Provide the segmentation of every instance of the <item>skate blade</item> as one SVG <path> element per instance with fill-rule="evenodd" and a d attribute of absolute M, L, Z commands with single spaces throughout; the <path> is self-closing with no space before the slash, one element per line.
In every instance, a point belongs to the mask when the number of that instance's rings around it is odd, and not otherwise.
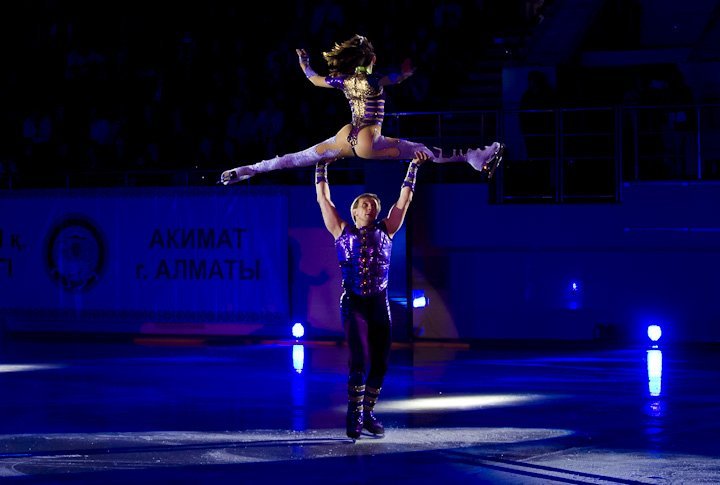
<path fill-rule="evenodd" d="M 481 172 L 484 180 L 488 180 L 492 179 L 496 171 L 500 166 L 502 162 L 504 154 L 505 149 L 505 145 L 501 143 L 498 149 L 491 160 L 483 166 Z"/>
<path fill-rule="evenodd" d="M 238 176 L 230 177 L 226 179 L 221 178 L 217 183 L 217 184 L 226 185 L 224 186 L 235 184 L 246 180 L 250 178 L 252 176 L 250 175 L 241 175 L 243 176 Z"/>

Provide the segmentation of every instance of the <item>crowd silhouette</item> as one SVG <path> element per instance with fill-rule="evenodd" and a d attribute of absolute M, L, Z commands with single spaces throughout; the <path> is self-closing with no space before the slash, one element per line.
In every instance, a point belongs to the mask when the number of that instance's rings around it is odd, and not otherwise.
<path fill-rule="evenodd" d="M 492 29 L 478 25 L 487 21 L 488 2 L 445 1 L 435 5 L 406 1 L 381 3 L 364 0 L 350 4 L 329 1 L 257 5 L 252 14 L 243 6 L 214 1 L 184 7 L 180 5 L 120 3 L 78 4 L 52 0 L 23 2 L 13 16 L 5 17 L 1 36 L 6 52 L 1 89 L 0 127 L 5 135 L 0 142 L 0 176 L 28 181 L 52 174 L 138 170 L 215 169 L 288 151 L 328 135 L 322 127 L 345 122 L 345 101 L 339 94 L 335 103 L 322 102 L 297 70 L 295 49 L 302 46 L 319 59 L 321 49 L 355 33 L 364 33 L 383 48 L 378 53 L 378 67 L 396 68 L 408 57 L 418 69 L 412 80 L 390 94 L 386 111 L 442 109 L 460 84 L 468 67 L 481 58 Z M 356 12 L 378 12 L 363 20 Z"/>

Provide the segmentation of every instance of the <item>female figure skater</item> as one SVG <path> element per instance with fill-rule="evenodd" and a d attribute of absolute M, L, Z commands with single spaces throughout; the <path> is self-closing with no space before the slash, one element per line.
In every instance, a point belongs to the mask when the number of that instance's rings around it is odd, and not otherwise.
<path fill-rule="evenodd" d="M 340 129 L 335 136 L 302 151 L 279 156 L 250 165 L 242 166 L 222 172 L 220 182 L 226 185 L 239 182 L 259 173 L 280 169 L 311 166 L 321 161 L 327 161 L 356 156 L 365 159 L 413 159 L 416 151 L 425 152 L 434 163 L 467 162 L 490 178 L 500 164 L 505 146 L 497 141 L 482 149 L 471 149 L 445 157 L 440 149 L 432 150 L 422 144 L 403 139 L 386 137 L 381 134 L 385 103 L 384 86 L 400 83 L 412 74 L 413 70 L 405 66 L 400 74 L 382 76 L 372 73 L 376 58 L 373 46 L 365 36 L 355 35 L 348 40 L 323 53 L 329 68 L 329 75 L 325 77 L 318 75 L 310 65 L 309 54 L 303 49 L 296 49 L 300 66 L 309 81 L 315 86 L 342 90 L 349 102 L 352 116 L 351 122 Z"/>

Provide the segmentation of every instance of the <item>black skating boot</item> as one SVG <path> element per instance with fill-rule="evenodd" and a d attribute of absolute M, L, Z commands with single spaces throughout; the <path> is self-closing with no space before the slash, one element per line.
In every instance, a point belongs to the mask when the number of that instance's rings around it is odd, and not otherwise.
<path fill-rule="evenodd" d="M 384 429 L 383 425 L 375 416 L 373 410 L 378 398 L 381 389 L 377 388 L 367 387 L 366 390 L 363 403 L 363 425 L 366 430 L 377 436 L 384 436 Z"/>
<path fill-rule="evenodd" d="M 354 440 L 360 437 L 363 427 L 363 399 L 365 390 L 365 386 L 363 385 L 358 386 L 348 385 L 348 405 L 346 421 L 346 428 L 347 436 Z"/>

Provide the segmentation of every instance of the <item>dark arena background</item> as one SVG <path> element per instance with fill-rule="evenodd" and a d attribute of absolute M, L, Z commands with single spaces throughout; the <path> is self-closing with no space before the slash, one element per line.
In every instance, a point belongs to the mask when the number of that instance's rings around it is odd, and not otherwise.
<path fill-rule="evenodd" d="M 9 483 L 309 483 L 720 484 L 720 276 L 720 2 L 713 0 L 533 0 L 225 2 L 73 2 L 32 0 L 5 5 L 0 21 L 0 408 L 0 478 Z M 389 370 L 375 411 L 385 424 L 385 436 L 346 437 L 348 351 L 339 309 L 341 278 L 334 242 L 323 223 L 314 188 L 314 167 L 276 170 L 230 185 L 218 184 L 222 171 L 304 149 L 332 136 L 351 119 L 347 101 L 339 90 L 315 89 L 299 67 L 295 48 L 306 48 L 316 72 L 328 74 L 321 54 L 356 33 L 374 43 L 379 72 L 396 72 L 409 59 L 416 72 L 401 84 L 387 87 L 383 133 L 451 151 L 504 142 L 505 160 L 489 182 L 467 163 L 424 164 L 405 223 L 394 237 L 389 291 L 393 341 Z M 333 201 L 346 221 L 355 195 L 373 191 L 383 200 L 382 218 L 395 201 L 409 161 L 347 158 L 329 165 Z"/>

